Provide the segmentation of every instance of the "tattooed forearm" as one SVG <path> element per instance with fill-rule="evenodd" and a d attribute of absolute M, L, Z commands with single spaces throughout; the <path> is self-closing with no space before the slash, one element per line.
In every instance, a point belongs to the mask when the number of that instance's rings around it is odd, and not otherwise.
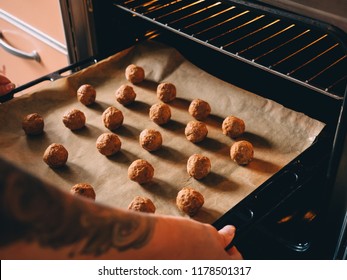
<path fill-rule="evenodd" d="M 132 212 L 108 208 L 97 204 L 93 201 L 76 197 L 61 191 L 54 187 L 44 183 L 31 176 L 20 171 L 0 159 L 0 192 L 1 208 L 0 212 L 3 229 L 0 233 L 0 247 L 18 241 L 37 242 L 42 246 L 53 248 L 59 248 L 70 245 L 76 242 L 83 242 L 84 246 L 79 252 L 71 252 L 72 255 L 79 254 L 88 254 L 99 255 L 112 248 L 122 251 L 131 248 L 141 248 L 149 242 L 154 226 L 154 220 L 149 217 Z"/>

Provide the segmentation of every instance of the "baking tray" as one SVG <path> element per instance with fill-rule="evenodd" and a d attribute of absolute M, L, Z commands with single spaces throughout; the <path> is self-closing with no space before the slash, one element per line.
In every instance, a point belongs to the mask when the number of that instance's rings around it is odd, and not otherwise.
<path fill-rule="evenodd" d="M 190 186 L 201 192 L 205 199 L 205 204 L 193 218 L 203 222 L 212 223 L 236 205 L 304 151 L 309 148 L 323 129 L 324 124 L 301 113 L 289 109 L 277 103 L 224 82 L 203 71 L 192 64 L 173 48 L 150 41 L 142 43 L 109 57 L 71 75 L 54 81 L 39 89 L 1 104 L 0 150 L 1 156 L 45 181 L 48 181 L 67 193 L 73 185 L 80 182 L 90 183 L 96 191 L 96 202 L 113 207 L 126 208 L 135 195 L 142 195 L 151 198 L 157 209 L 156 214 L 187 216 L 178 210 L 175 204 L 176 195 L 182 187 Z M 115 106 L 124 113 L 124 125 L 115 131 L 122 141 L 122 150 L 112 157 L 104 157 L 96 150 L 95 143 L 98 136 L 109 130 L 103 126 L 101 118 L 102 113 L 108 106 Z M 198 144 L 191 143 L 184 137 L 184 129 L 187 123 L 194 118 L 187 113 L 190 102 L 197 97 L 211 103 L 212 114 L 205 121 L 209 131 L 206 139 Z M 163 81 L 175 83 L 177 90 L 177 99 L 169 103 L 172 113 L 171 122 L 161 126 L 154 123 L 148 118 L 148 112 L 151 105 L 159 102 L 156 96 L 156 86 Z M 123 84 L 130 84 L 124 77 L 125 68 L 132 63 L 142 66 L 146 74 L 145 81 L 137 85 L 132 85 L 137 95 L 136 102 L 126 107 L 116 102 L 114 93 Z M 140 185 L 128 179 L 127 170 L 132 161 L 139 158 L 147 159 L 154 167 L 156 173 L 151 183 Z M 201 181 L 188 176 L 186 169 L 187 160 L 194 152 L 208 156 L 212 163 L 211 173 Z M 254 159 L 248 166 L 239 166 L 230 159 L 229 150 L 232 143 L 242 139 L 248 140 L 254 145 L 255 153 Z M 66 166 L 58 169 L 49 168 L 42 160 L 43 151 L 52 143 L 62 143 L 69 152 L 69 158 Z M 159 129 L 163 136 L 163 146 L 158 152 L 148 152 L 140 147 L 138 137 L 141 131 L 147 128 Z M 21 127 L 22 118 L 26 115 L 35 112 L 41 114 L 45 121 L 44 134 L 34 137 L 27 137 Z M 232 139 L 222 134 L 221 125 L 224 118 L 229 115 L 235 115 L 244 120 L 246 124 L 246 131 L 239 139 Z M 65 112 L 74 108 L 84 111 L 87 119 L 86 126 L 81 130 L 72 132 L 63 125 L 62 117 Z M 77 101 L 76 92 L 79 86 L 87 83 L 93 85 L 97 92 L 96 103 L 90 106 L 85 106 Z"/>

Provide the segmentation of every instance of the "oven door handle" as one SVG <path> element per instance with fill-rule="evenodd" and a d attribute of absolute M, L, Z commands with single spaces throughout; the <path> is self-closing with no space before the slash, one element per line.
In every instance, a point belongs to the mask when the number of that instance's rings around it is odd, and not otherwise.
<path fill-rule="evenodd" d="M 34 61 L 40 62 L 41 60 L 40 56 L 36 50 L 35 52 L 35 50 L 30 53 L 25 52 L 15 48 L 5 42 L 4 37 L 4 36 L 0 30 L 0 45 L 3 49 L 9 53 L 22 58 L 36 60 Z"/>

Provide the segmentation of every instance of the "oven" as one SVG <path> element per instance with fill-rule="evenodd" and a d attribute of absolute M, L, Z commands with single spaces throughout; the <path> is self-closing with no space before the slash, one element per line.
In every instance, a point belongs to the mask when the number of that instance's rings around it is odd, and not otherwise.
<path fill-rule="evenodd" d="M 347 141 L 346 137 L 347 119 L 346 115 L 347 73 L 347 7 L 344 1 L 322 1 L 320 9 L 314 6 L 314 1 L 176 0 L 116 0 L 100 1 L 84 0 L 76 1 L 60 0 L 71 66 L 67 67 L 33 82 L 59 78 L 60 74 L 67 71 L 77 71 L 85 66 L 147 40 L 163 43 L 176 49 L 188 60 L 208 73 L 228 83 L 279 103 L 286 107 L 327 124 L 311 146 L 219 218 L 212 223 L 218 229 L 227 224 L 234 224 L 237 228 L 237 236 L 234 242 L 246 259 L 346 259 L 347 249 Z M 5 98 L 8 98 L 32 83 L 17 89 Z"/>

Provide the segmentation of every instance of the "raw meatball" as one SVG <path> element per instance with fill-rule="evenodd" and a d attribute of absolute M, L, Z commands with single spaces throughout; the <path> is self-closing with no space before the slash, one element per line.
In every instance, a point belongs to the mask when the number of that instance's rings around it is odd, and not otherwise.
<path fill-rule="evenodd" d="M 152 201 L 148 198 L 139 196 L 136 196 L 131 202 L 128 207 L 129 210 L 131 210 L 148 213 L 155 213 L 156 209 L 156 208 Z"/>
<path fill-rule="evenodd" d="M 203 205 L 204 203 L 204 198 L 202 194 L 194 189 L 190 187 L 184 187 L 179 191 L 177 196 L 176 199 L 176 204 L 179 209 L 190 216 L 194 216 Z"/>
<path fill-rule="evenodd" d="M 44 121 L 43 117 L 36 113 L 32 113 L 34 114 L 30 114 L 24 117 L 22 121 L 22 127 L 24 131 L 27 135 L 38 135 L 42 133 L 43 131 L 44 125 Z"/>
<path fill-rule="evenodd" d="M 157 90 L 157 98 L 163 102 L 167 103 L 173 101 L 176 97 L 176 87 L 172 83 L 168 83 L 166 82 L 158 85 Z"/>
<path fill-rule="evenodd" d="M 115 92 L 116 99 L 119 103 L 123 105 L 127 105 L 135 101 L 136 95 L 135 91 L 134 91 L 133 87 L 132 87 L 128 85 L 123 85 Z"/>
<path fill-rule="evenodd" d="M 246 165 L 251 161 L 252 161 L 254 154 L 253 146 L 250 142 L 243 140 L 242 141 L 238 141 L 233 144 L 230 149 L 230 156 L 233 161 L 240 165 Z"/>
<path fill-rule="evenodd" d="M 114 130 L 118 128 L 123 124 L 124 118 L 123 113 L 115 107 L 111 106 L 112 107 L 108 107 L 103 113 L 102 116 L 103 122 L 106 128 L 107 128 L 110 130 Z"/>
<path fill-rule="evenodd" d="M 145 73 L 143 68 L 139 66 L 132 64 L 128 66 L 125 71 L 125 76 L 127 80 L 134 84 L 135 84 L 139 83 L 143 81 L 145 77 Z"/>
<path fill-rule="evenodd" d="M 162 103 L 158 103 L 153 105 L 152 105 L 149 111 L 149 116 L 152 121 L 159 125 L 161 125 L 167 123 L 171 118 L 171 111 L 170 107 L 166 104 Z"/>
<path fill-rule="evenodd" d="M 112 133 L 103 133 L 97 138 L 96 145 L 97 148 L 100 153 L 106 156 L 110 156 L 116 153 L 120 150 L 121 146 L 121 142 L 119 138 L 116 134 Z"/>
<path fill-rule="evenodd" d="M 80 129 L 84 127 L 86 122 L 86 118 L 83 112 L 79 110 L 75 109 L 65 113 L 63 117 L 63 122 L 65 126 L 71 130 L 76 130 Z"/>
<path fill-rule="evenodd" d="M 192 142 L 195 143 L 201 142 L 201 141 L 205 139 L 208 133 L 207 127 L 205 123 L 198 121 L 190 121 L 187 125 L 185 129 L 185 134 L 187 139 Z"/>
<path fill-rule="evenodd" d="M 245 124 L 243 120 L 234 116 L 229 116 L 225 118 L 222 124 L 222 133 L 232 138 L 235 138 L 239 136 L 244 133 L 245 129 Z"/>
<path fill-rule="evenodd" d="M 209 173 L 211 169 L 211 163 L 209 158 L 205 156 L 198 154 L 192 154 L 194 155 L 190 156 L 187 162 L 187 170 L 188 174 L 196 179 L 201 179 L 207 176 Z"/>
<path fill-rule="evenodd" d="M 145 149 L 149 151 L 155 151 L 159 149 L 162 145 L 162 136 L 160 132 L 156 130 L 152 129 L 145 129 L 140 133 L 139 140 L 140 145 Z"/>
<path fill-rule="evenodd" d="M 63 145 L 55 143 L 54 143 L 50 145 L 49 145 L 45 151 L 43 157 L 44 162 L 48 165 L 53 168 L 64 166 L 66 164 L 68 157 L 68 152 Z"/>
<path fill-rule="evenodd" d="M 205 101 L 200 99 L 194 99 L 190 104 L 189 108 L 188 109 L 189 114 L 198 120 L 202 120 L 206 118 L 211 112 L 211 108 L 209 104 Z"/>
<path fill-rule="evenodd" d="M 82 104 L 86 105 L 90 105 L 94 103 L 96 98 L 96 91 L 93 86 L 92 86 L 88 84 L 83 84 L 85 85 L 80 86 L 77 91 L 77 98 Z"/>
<path fill-rule="evenodd" d="M 147 161 L 142 159 L 137 159 L 139 160 L 136 160 L 129 166 L 128 171 L 128 176 L 130 180 L 137 182 L 140 184 L 144 184 L 150 182 L 152 179 L 154 175 L 154 169 L 152 165 L 148 162 Z"/>
<path fill-rule="evenodd" d="M 75 184 L 71 189 L 70 192 L 75 195 L 81 195 L 81 196 L 95 200 L 96 196 L 95 192 L 92 186 L 86 183 L 77 183 L 79 184 Z"/>

